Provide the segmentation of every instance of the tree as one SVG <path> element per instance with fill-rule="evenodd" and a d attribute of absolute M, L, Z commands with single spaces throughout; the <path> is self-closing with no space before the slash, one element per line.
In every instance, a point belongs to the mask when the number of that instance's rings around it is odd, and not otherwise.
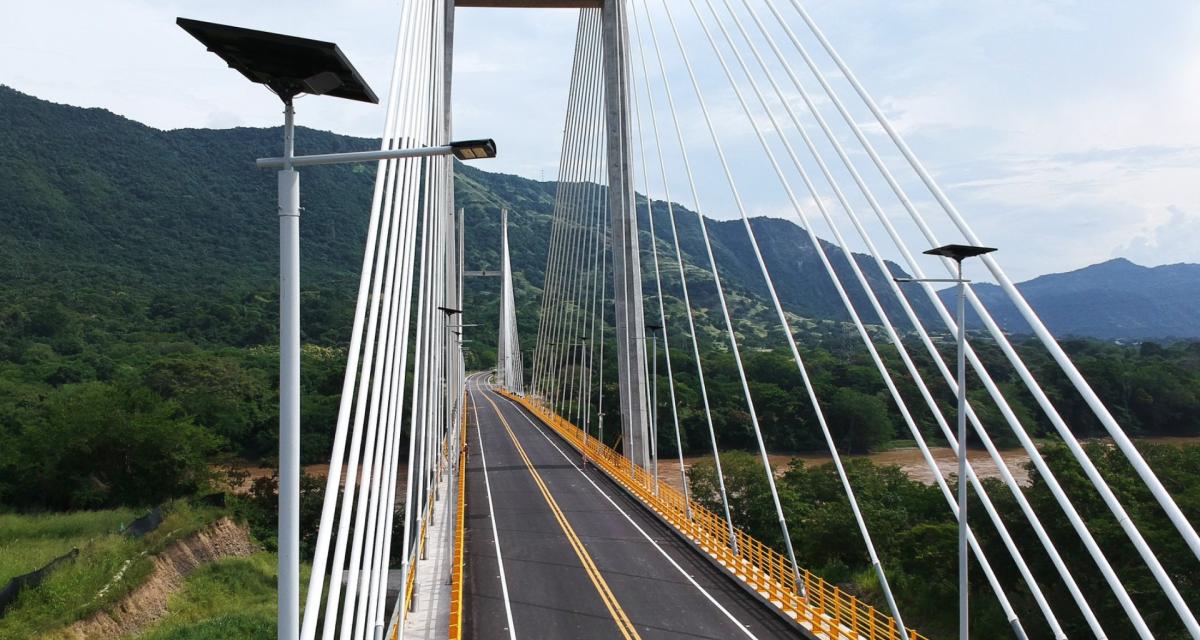
<path fill-rule="evenodd" d="M 766 475 L 759 456 L 740 451 L 731 451 L 720 455 L 733 524 L 763 541 L 778 546 L 782 541 Z M 708 460 L 694 464 L 688 471 L 689 483 L 693 498 L 715 513 L 724 514 L 719 485 L 715 465 Z"/>
<path fill-rule="evenodd" d="M 879 396 L 867 394 L 851 388 L 842 387 L 835 390 L 824 408 L 828 420 L 836 442 L 843 453 L 866 453 L 891 439 L 894 434 L 885 403 Z"/>
<path fill-rule="evenodd" d="M 99 508 L 120 505 L 147 506 L 198 491 L 209 481 L 208 457 L 216 448 L 219 440 L 180 414 L 178 406 L 142 388 L 95 382 L 65 385 L 49 393 L 38 415 L 32 419 L 10 440 L 0 461 L 0 501 L 14 506 L 65 509 Z"/>
<path fill-rule="evenodd" d="M 161 359 L 151 364 L 144 377 L 144 384 L 164 399 L 173 401 L 197 423 L 236 446 L 241 455 L 250 456 L 265 453 L 254 447 L 253 432 L 271 423 L 278 413 L 273 406 L 277 398 L 264 371 L 257 371 L 243 366 L 238 360 L 228 357 L 210 357 L 190 354 Z"/>
<path fill-rule="evenodd" d="M 279 511 L 278 474 L 255 479 L 246 495 L 237 497 L 234 503 L 235 511 L 246 520 L 254 537 L 270 551 L 277 550 L 278 517 Z M 318 527 L 323 506 L 326 479 L 303 473 L 300 477 L 299 493 L 300 547 L 301 557 L 310 558 L 315 551 Z M 397 517 L 396 521 L 403 522 L 403 517 Z"/>

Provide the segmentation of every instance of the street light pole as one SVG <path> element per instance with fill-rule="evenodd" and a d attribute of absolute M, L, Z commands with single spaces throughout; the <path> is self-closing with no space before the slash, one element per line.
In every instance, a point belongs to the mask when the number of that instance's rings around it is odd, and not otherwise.
<path fill-rule="evenodd" d="M 958 503 L 959 507 L 958 554 L 960 640 L 969 640 L 969 617 L 968 608 L 969 588 L 968 575 L 969 569 L 967 516 L 968 504 L 966 416 L 965 323 L 965 288 L 967 283 L 963 280 L 962 259 L 956 259 L 957 275 L 956 295 L 957 299 L 956 321 L 957 327 L 957 383 L 958 389 L 957 410 L 958 466 Z"/>
<path fill-rule="evenodd" d="M 658 433 L 658 415 L 659 407 L 657 403 L 657 334 L 652 334 L 652 354 L 653 360 L 652 364 L 651 385 L 651 398 L 652 406 L 650 414 L 652 430 L 651 451 L 653 459 L 654 479 L 655 496 L 659 494 L 659 476 L 657 447 Z"/>
<path fill-rule="evenodd" d="M 460 161 L 495 157 L 495 143 L 489 139 L 450 142 L 441 146 L 305 156 L 294 155 L 294 98 L 300 94 L 323 95 L 374 104 L 379 100 L 336 44 L 178 17 L 176 23 L 250 81 L 267 86 L 284 103 L 283 156 L 257 160 L 259 168 L 278 168 L 277 194 L 280 241 L 280 338 L 278 517 L 278 639 L 294 640 L 300 636 L 299 601 L 299 515 L 300 351 L 299 288 L 299 176 L 295 167 L 454 154 Z"/>
<path fill-rule="evenodd" d="M 294 110 L 292 99 L 285 101 L 284 150 L 285 165 L 278 173 L 278 209 L 280 241 L 280 379 L 279 454 L 278 595 L 279 601 L 278 616 L 279 638 L 295 638 L 299 636 L 299 559 L 300 396 L 299 241 L 299 175 L 290 162 L 294 154 Z"/>
<path fill-rule="evenodd" d="M 590 414 L 590 389 L 585 388 L 585 380 L 590 382 L 590 377 L 584 374 L 590 371 L 591 366 L 590 355 L 587 349 L 588 336 L 580 336 L 581 353 L 580 358 L 581 364 L 586 357 L 588 364 L 580 366 L 579 378 L 578 403 L 579 410 L 577 415 L 580 416 L 577 426 L 581 428 L 583 435 L 582 463 L 585 468 L 587 467 L 588 451 L 587 445 Z"/>
<path fill-rule="evenodd" d="M 966 399 L 966 375 L 965 358 L 966 338 L 965 315 L 965 287 L 970 281 L 963 278 L 962 260 L 995 251 L 995 248 L 952 244 L 928 250 L 923 253 L 955 260 L 956 266 L 956 278 L 945 279 L 929 278 L 895 278 L 895 282 L 951 282 L 956 284 L 957 374 L 957 423 L 958 501 L 958 570 L 959 604 L 959 640 L 969 640 L 969 600 L 968 509 Z"/>
<path fill-rule="evenodd" d="M 659 493 L 659 475 L 657 445 L 659 429 L 658 416 L 659 406 L 657 402 L 657 331 L 661 329 L 662 325 L 647 324 L 646 329 L 650 331 L 652 344 L 651 356 L 652 360 L 652 371 L 650 380 L 651 388 L 651 408 L 649 413 L 651 427 L 650 444 L 654 482 L 654 490 L 656 497 Z"/>

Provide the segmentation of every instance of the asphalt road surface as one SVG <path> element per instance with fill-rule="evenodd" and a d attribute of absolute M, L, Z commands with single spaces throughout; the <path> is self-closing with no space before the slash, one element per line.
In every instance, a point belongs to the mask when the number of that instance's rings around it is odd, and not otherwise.
<path fill-rule="evenodd" d="M 464 630 L 467 638 L 482 640 L 513 638 L 712 638 L 796 638 L 800 634 L 695 551 L 595 468 L 582 468 L 580 454 L 519 406 L 488 390 L 483 376 L 469 378 L 469 433 Z"/>

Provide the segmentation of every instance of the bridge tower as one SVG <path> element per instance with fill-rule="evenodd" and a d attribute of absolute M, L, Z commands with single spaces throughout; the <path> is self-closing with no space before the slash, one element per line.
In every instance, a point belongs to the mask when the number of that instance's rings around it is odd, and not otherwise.
<path fill-rule="evenodd" d="M 647 364 L 644 335 L 644 318 L 632 160 L 628 25 L 621 0 L 446 0 L 457 7 L 516 8 L 559 8 L 600 9 L 602 17 L 607 160 L 608 164 L 608 198 L 611 220 L 613 287 L 620 410 L 624 453 L 636 464 L 646 469 L 650 460 L 650 427 L 649 396 L 646 376 Z M 453 19 L 446 20 L 448 51 L 452 51 Z"/>
<path fill-rule="evenodd" d="M 507 209 L 501 209 L 501 275 L 498 342 L 497 357 L 497 376 L 499 384 L 508 391 L 524 395 L 523 372 L 516 321 L 515 300 L 511 264 L 509 253 L 509 245 L 507 219 Z"/>

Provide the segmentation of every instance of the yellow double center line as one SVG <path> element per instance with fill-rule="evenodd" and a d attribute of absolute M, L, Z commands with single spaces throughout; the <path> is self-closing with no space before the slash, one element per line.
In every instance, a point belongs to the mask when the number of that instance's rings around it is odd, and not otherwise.
<path fill-rule="evenodd" d="M 633 624 L 623 610 L 584 546 L 538 473 L 506 420 L 493 400 L 485 395 L 504 427 L 564 533 L 581 562 L 587 574 L 626 640 L 641 640 Z"/>

